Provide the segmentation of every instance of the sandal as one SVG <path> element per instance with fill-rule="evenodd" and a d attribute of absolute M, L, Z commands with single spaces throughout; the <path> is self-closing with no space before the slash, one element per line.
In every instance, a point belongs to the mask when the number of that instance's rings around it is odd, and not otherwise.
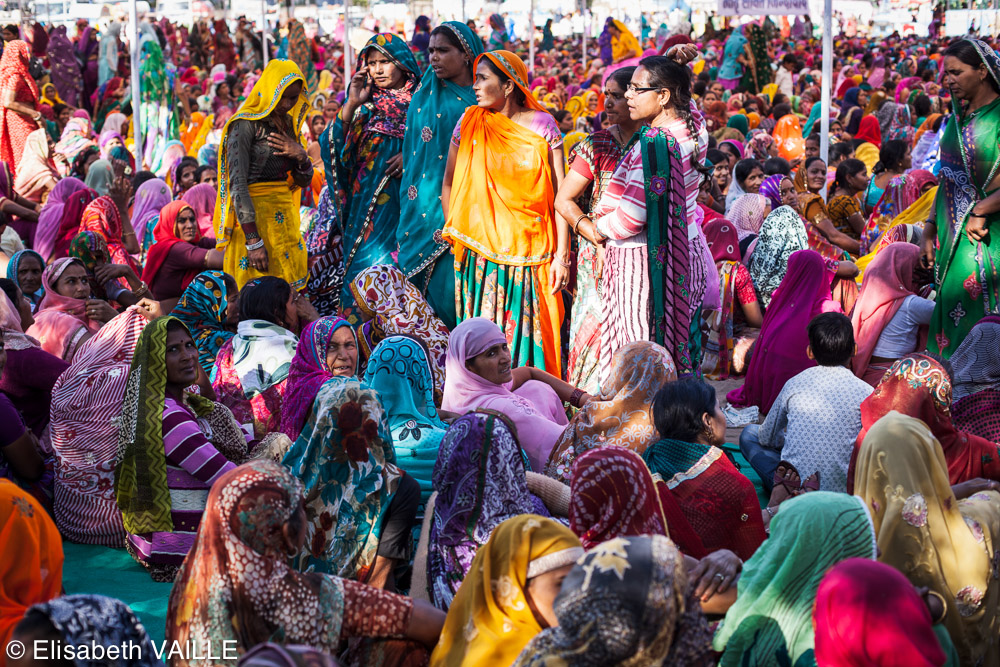
<path fill-rule="evenodd" d="M 802 492 L 807 492 L 818 491 L 820 487 L 820 472 L 817 471 L 804 480 L 801 485 Z"/>
<path fill-rule="evenodd" d="M 783 467 L 788 471 L 797 471 L 793 465 L 786 461 L 782 460 L 778 464 L 772 476 L 772 486 L 777 487 L 779 486 L 784 487 L 791 497 L 800 493 L 801 486 L 797 486 L 779 474 L 778 469 Z"/>

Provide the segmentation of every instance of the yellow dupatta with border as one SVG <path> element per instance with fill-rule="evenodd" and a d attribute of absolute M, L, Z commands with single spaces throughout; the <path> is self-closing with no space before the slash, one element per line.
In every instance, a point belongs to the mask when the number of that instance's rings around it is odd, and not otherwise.
<path fill-rule="evenodd" d="M 258 228 L 269 254 L 269 269 L 267 274 L 262 274 L 245 266 L 244 236 L 233 211 L 227 141 L 231 124 L 238 120 L 261 120 L 270 114 L 287 87 L 296 81 L 302 81 L 303 89 L 288 115 L 296 139 L 302 144 L 301 128 L 308 105 L 305 91 L 306 81 L 297 64 L 292 61 L 278 59 L 270 62 L 242 105 L 226 124 L 221 137 L 218 160 L 218 192 L 214 217 L 217 250 L 225 252 L 224 269 L 235 277 L 241 287 L 247 280 L 264 275 L 279 275 L 287 280 L 296 289 L 304 287 L 306 275 L 305 254 L 299 231 L 299 188 L 289 183 L 259 183 L 250 185 L 250 193 L 256 208 L 262 206 L 268 210 L 256 210 L 259 222 L 282 213 L 292 219 L 282 221 L 289 241 L 298 238 L 297 246 L 303 257 L 291 257 L 296 246 L 283 243 L 273 245 L 270 238 L 274 230 L 262 224 Z"/>
<path fill-rule="evenodd" d="M 939 186 L 933 186 L 905 210 L 893 219 L 874 246 L 874 250 L 868 254 L 861 257 L 855 262 L 860 271 L 855 281 L 860 285 L 866 268 L 883 246 L 880 242 L 889 230 L 900 225 L 911 224 L 922 227 L 927 220 L 934 203 Z"/>
<path fill-rule="evenodd" d="M 612 37 L 612 59 L 613 63 L 617 63 L 625 59 L 625 55 L 630 51 L 634 52 L 633 58 L 641 57 L 642 50 L 637 39 L 625 24 L 620 21 L 612 19 L 614 26 L 622 33 L 616 37 Z"/>

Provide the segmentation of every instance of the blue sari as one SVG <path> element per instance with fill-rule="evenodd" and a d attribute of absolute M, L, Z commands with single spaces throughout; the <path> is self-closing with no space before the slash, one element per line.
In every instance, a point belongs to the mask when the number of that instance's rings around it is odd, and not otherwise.
<path fill-rule="evenodd" d="M 345 276 L 343 285 L 348 286 L 361 271 L 374 265 L 395 264 L 396 236 L 400 216 L 399 179 L 385 175 L 388 160 L 402 151 L 407 112 L 420 69 L 408 45 L 402 38 L 388 34 L 379 34 L 372 37 L 359 53 L 357 68 L 363 67 L 370 49 L 379 50 L 404 72 L 405 82 L 402 88 L 391 90 L 374 89 L 369 100 L 358 108 L 349 124 L 345 125 L 341 112 L 320 138 L 321 151 L 330 192 L 342 192 L 335 203 L 342 212 L 338 217 L 343 226 Z M 349 287 L 341 287 L 341 304 L 345 317 L 353 326 L 360 322 Z"/>
<path fill-rule="evenodd" d="M 456 326 L 454 265 L 450 246 L 441 239 L 440 232 L 445 222 L 440 199 L 452 132 L 467 107 L 476 105 L 476 99 L 471 86 L 458 86 L 450 81 L 441 79 L 429 67 L 412 99 L 403 140 L 404 170 L 400 182 L 400 224 L 397 231 L 398 263 L 401 270 L 424 294 L 437 315 L 451 329 Z M 463 22 L 451 21 L 440 25 L 450 30 L 460 43 L 471 64 L 482 51 L 482 42 Z"/>

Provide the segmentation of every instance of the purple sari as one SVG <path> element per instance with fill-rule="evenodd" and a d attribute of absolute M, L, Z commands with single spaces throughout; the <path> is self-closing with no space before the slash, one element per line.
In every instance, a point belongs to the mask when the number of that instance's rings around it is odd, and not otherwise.
<path fill-rule="evenodd" d="M 73 107 L 79 107 L 82 88 L 82 81 L 80 68 L 74 53 L 73 45 L 67 36 L 67 26 L 57 26 L 51 31 L 47 52 L 51 68 L 50 74 L 52 82 L 62 100 L 67 104 Z"/>
<path fill-rule="evenodd" d="M 83 85 L 81 105 L 93 113 L 96 101 L 91 99 L 98 87 L 99 65 L 97 59 L 99 48 L 99 42 L 96 37 L 96 31 L 90 25 L 84 29 L 76 45 L 76 52 L 78 60 L 82 64 Z"/>
<path fill-rule="evenodd" d="M 427 574 L 430 597 L 436 608 L 447 610 L 467 573 L 478 548 L 487 542 L 494 528 L 507 519 L 525 513 L 551 516 L 541 500 L 528 491 L 524 460 L 513 424 L 496 412 L 483 410 L 469 413 L 454 422 L 442 440 L 432 478 L 437 496 L 429 535 L 428 566 Z"/>
<path fill-rule="evenodd" d="M 85 190 L 87 187 L 83 181 L 72 177 L 67 177 L 57 182 L 40 212 L 34 242 L 34 248 L 46 260 L 50 258 L 55 248 L 56 237 L 60 227 L 67 198 L 78 191 Z"/>

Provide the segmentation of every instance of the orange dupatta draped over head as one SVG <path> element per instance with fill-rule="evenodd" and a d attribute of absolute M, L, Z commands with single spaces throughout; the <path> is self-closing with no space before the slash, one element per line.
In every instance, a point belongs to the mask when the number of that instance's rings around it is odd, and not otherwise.
<path fill-rule="evenodd" d="M 458 152 L 453 180 L 448 220 L 443 231 L 444 238 L 457 246 L 463 246 L 496 263 L 515 266 L 532 266 L 550 263 L 555 246 L 554 196 L 553 177 L 548 144 L 543 137 L 497 112 L 474 106 L 466 110 L 460 130 L 462 140 Z M 521 60 L 508 51 L 494 51 L 479 55 L 474 65 L 474 70 L 482 58 L 487 57 L 511 78 L 526 96 L 526 106 L 540 112 L 546 111 L 531 94 L 526 85 L 527 71 Z"/>
<path fill-rule="evenodd" d="M 788 114 L 779 119 L 772 135 L 776 141 L 778 148 L 779 156 L 787 160 L 793 160 L 804 156 L 804 140 L 799 119 L 793 114 Z"/>

